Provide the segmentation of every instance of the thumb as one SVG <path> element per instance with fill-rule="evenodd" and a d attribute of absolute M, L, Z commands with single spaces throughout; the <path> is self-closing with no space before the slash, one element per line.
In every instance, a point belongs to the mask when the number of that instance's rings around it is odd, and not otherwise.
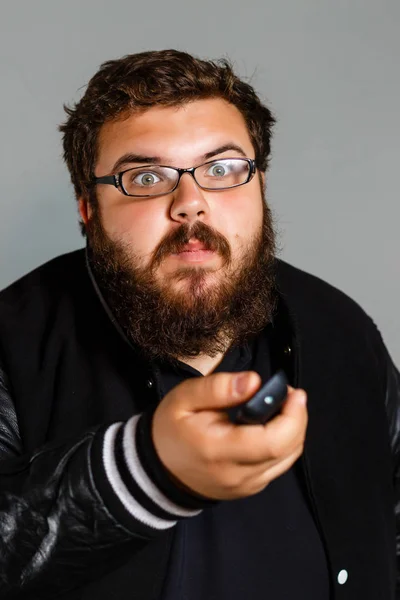
<path fill-rule="evenodd" d="M 193 384 L 193 388 L 190 392 L 190 404 L 186 408 L 193 412 L 200 410 L 214 410 L 233 406 L 250 398 L 259 388 L 261 384 L 261 377 L 255 371 L 244 371 L 239 373 L 233 373 L 221 372 L 209 375 L 197 380 L 186 380 L 188 384 Z"/>
<path fill-rule="evenodd" d="M 288 394 L 280 412 L 276 417 L 275 420 L 276 425 L 279 426 L 280 420 L 290 418 L 295 423 L 300 423 L 303 421 L 307 421 L 307 411 L 306 407 L 307 403 L 307 394 L 304 389 L 288 386 Z"/>

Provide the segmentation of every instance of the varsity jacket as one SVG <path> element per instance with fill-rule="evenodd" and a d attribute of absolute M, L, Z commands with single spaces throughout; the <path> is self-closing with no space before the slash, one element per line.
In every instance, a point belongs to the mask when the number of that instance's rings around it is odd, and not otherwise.
<path fill-rule="evenodd" d="M 208 509 L 210 502 L 175 485 L 161 466 L 151 439 L 151 416 L 162 397 L 154 382 L 154 365 L 144 360 L 139 349 L 128 342 L 101 295 L 86 260 L 83 249 L 54 259 L 16 282 L 0 293 L 0 598 L 92 599 L 127 598 L 138 600 L 159 600 L 165 576 L 175 524 Z M 333 600 L 400 600 L 395 550 L 399 556 L 399 488 L 400 376 L 372 319 L 350 297 L 318 278 L 276 259 L 278 306 L 273 323 L 275 360 L 286 369 L 291 385 L 307 390 L 309 421 L 302 460 L 309 500 L 327 555 Z M 129 585 L 131 592 L 124 597 L 118 592 Z"/>

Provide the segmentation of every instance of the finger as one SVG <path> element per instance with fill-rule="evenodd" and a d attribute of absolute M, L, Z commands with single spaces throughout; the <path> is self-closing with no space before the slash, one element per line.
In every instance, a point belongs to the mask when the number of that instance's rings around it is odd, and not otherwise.
<path fill-rule="evenodd" d="M 207 410 L 218 410 L 229 407 L 247 400 L 257 391 L 261 385 L 261 378 L 259 374 L 253 371 L 246 371 L 239 373 L 233 373 L 221 372 L 203 377 L 186 380 L 174 390 L 178 409 L 187 414 Z"/>
<path fill-rule="evenodd" d="M 299 436 L 304 437 L 308 422 L 308 414 L 306 405 L 307 401 L 307 396 L 305 391 L 301 389 L 295 389 L 288 392 L 287 398 L 283 405 L 281 412 L 274 418 L 265 425 L 267 431 L 272 443 L 276 442 L 276 451 L 279 455 L 279 442 L 281 441 L 283 445 L 290 444 L 291 438 L 295 443 Z"/>
<path fill-rule="evenodd" d="M 266 487 L 270 483 L 288 471 L 300 457 L 303 452 L 303 447 L 299 447 L 292 453 L 281 460 L 277 460 L 264 464 L 264 467 L 260 466 L 257 470 L 253 469 L 253 473 L 249 470 L 247 482 L 248 488 L 252 487 L 256 490 L 260 491 Z M 246 485 L 246 478 L 242 484 Z"/>
<path fill-rule="evenodd" d="M 256 464 L 275 459 L 279 460 L 294 451 L 299 445 L 303 445 L 308 421 L 306 408 L 302 401 L 302 393 L 297 394 L 297 390 L 289 393 L 287 401 L 295 405 L 286 410 L 282 414 L 275 417 L 265 425 L 236 425 L 224 432 L 223 443 L 220 450 L 222 460 L 230 458 L 239 464 Z"/>
<path fill-rule="evenodd" d="M 225 481 L 226 487 L 230 489 L 230 493 L 235 493 L 236 488 L 238 492 L 236 497 L 243 497 L 243 495 L 252 495 L 261 491 L 270 483 L 277 478 L 290 469 L 296 461 L 301 455 L 303 450 L 301 447 L 282 460 L 269 461 L 256 467 L 247 465 L 240 467 L 234 465 L 230 468 L 228 467 L 225 472 Z"/>
<path fill-rule="evenodd" d="M 300 457 L 303 453 L 304 446 L 300 446 L 293 452 L 288 456 L 286 456 L 283 460 L 274 462 L 274 464 L 270 465 L 266 465 L 266 467 L 263 474 L 262 471 L 259 476 L 259 481 L 260 485 L 266 485 L 288 471 Z"/>

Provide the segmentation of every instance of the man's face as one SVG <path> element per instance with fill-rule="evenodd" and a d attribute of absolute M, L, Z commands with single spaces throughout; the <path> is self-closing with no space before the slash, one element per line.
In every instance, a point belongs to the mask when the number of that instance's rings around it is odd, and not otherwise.
<path fill-rule="evenodd" d="M 184 174 L 176 190 L 168 194 L 152 198 L 127 197 L 111 185 L 97 185 L 97 208 L 88 207 L 88 241 L 93 250 L 99 276 L 105 287 L 117 289 L 120 300 L 123 285 L 126 307 L 114 306 L 123 321 L 127 320 L 131 296 L 144 293 L 157 299 L 158 312 L 166 311 L 162 319 L 178 319 L 183 326 L 186 318 L 193 344 L 186 345 L 181 331 L 182 352 L 209 351 L 218 339 L 216 318 L 231 339 L 235 325 L 224 323 L 223 310 L 226 318 L 229 304 L 240 290 L 239 296 L 255 294 L 253 289 L 237 290 L 249 278 L 244 271 L 260 271 L 259 254 L 261 244 L 271 260 L 273 238 L 269 214 L 264 204 L 261 183 L 258 174 L 246 185 L 222 191 L 205 191 L 199 188 L 190 174 Z M 236 107 L 221 99 L 196 100 L 179 107 L 152 108 L 143 113 L 106 123 L 100 131 L 95 175 L 99 177 L 134 167 L 142 166 L 142 162 L 128 160 L 115 169 L 116 164 L 125 154 L 146 157 L 145 164 L 155 157 L 157 164 L 185 168 L 196 166 L 211 159 L 241 157 L 254 158 L 255 153 L 243 117 Z M 129 324 L 123 323 L 136 342 L 144 344 L 144 339 L 132 323 L 133 313 Z M 183 247 L 199 242 L 210 251 L 182 252 Z M 152 354 L 168 356 L 173 345 L 173 339 L 165 340 L 170 350 L 159 348 Z M 144 307 L 142 298 L 136 305 L 136 315 L 143 321 L 137 311 Z M 81 201 L 81 214 L 86 221 L 85 206 Z M 155 305 L 150 304 L 143 310 L 153 312 Z M 131 286 L 129 290 L 125 285 L 128 272 Z M 205 340 L 206 334 L 204 328 L 209 330 L 209 344 Z M 103 269 L 102 262 L 108 262 L 108 269 Z M 110 270 L 115 273 L 110 285 Z M 169 323 L 158 323 L 163 327 Z"/>

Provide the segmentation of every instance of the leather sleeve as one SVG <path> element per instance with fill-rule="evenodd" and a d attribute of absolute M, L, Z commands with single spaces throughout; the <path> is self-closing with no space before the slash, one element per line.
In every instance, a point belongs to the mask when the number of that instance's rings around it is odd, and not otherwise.
<path fill-rule="evenodd" d="M 48 445 L 32 456 L 22 456 L 16 415 L 4 371 L 0 370 L 0 598 L 56 598 L 59 594 L 91 580 L 101 567 L 103 574 L 114 566 L 113 556 L 116 546 L 120 547 L 119 560 L 123 560 L 124 551 L 134 552 L 146 543 L 146 536 L 136 535 L 118 522 L 107 510 L 94 485 L 90 464 L 90 450 L 97 431 L 88 431 L 78 439 L 59 445 Z"/>
<path fill-rule="evenodd" d="M 388 421 L 390 445 L 392 457 L 393 470 L 394 500 L 395 505 L 394 509 L 396 525 L 396 548 L 397 568 L 396 591 L 396 600 L 400 600 L 400 373 L 393 361 L 376 324 L 372 321 L 374 329 L 373 338 L 373 345 L 379 371 L 382 373 L 382 381 L 385 398 L 385 405 Z"/>
<path fill-rule="evenodd" d="M 396 528 L 396 543 L 397 565 L 397 578 L 396 599 L 400 600 L 400 374 L 387 352 L 386 394 L 386 407 L 389 423 L 390 440 L 393 459 L 394 473 L 395 506 Z"/>
<path fill-rule="evenodd" d="M 5 371 L 0 364 L 0 412 L 2 416 L 0 420 L 0 457 L 18 457 L 21 453 L 21 444 L 16 414 L 14 406 L 9 391 L 8 392 L 9 387 Z"/>
<path fill-rule="evenodd" d="M 4 368 L 0 361 L 0 598 L 35 598 L 52 599 L 99 579 L 133 557 L 151 541 L 175 525 L 178 520 L 196 515 L 213 501 L 190 494 L 173 485 L 163 468 L 152 454 L 151 430 L 145 424 L 149 420 L 146 415 L 136 415 L 124 423 L 117 423 L 91 430 L 68 442 L 48 444 L 32 455 L 23 455 L 15 408 Z"/>

